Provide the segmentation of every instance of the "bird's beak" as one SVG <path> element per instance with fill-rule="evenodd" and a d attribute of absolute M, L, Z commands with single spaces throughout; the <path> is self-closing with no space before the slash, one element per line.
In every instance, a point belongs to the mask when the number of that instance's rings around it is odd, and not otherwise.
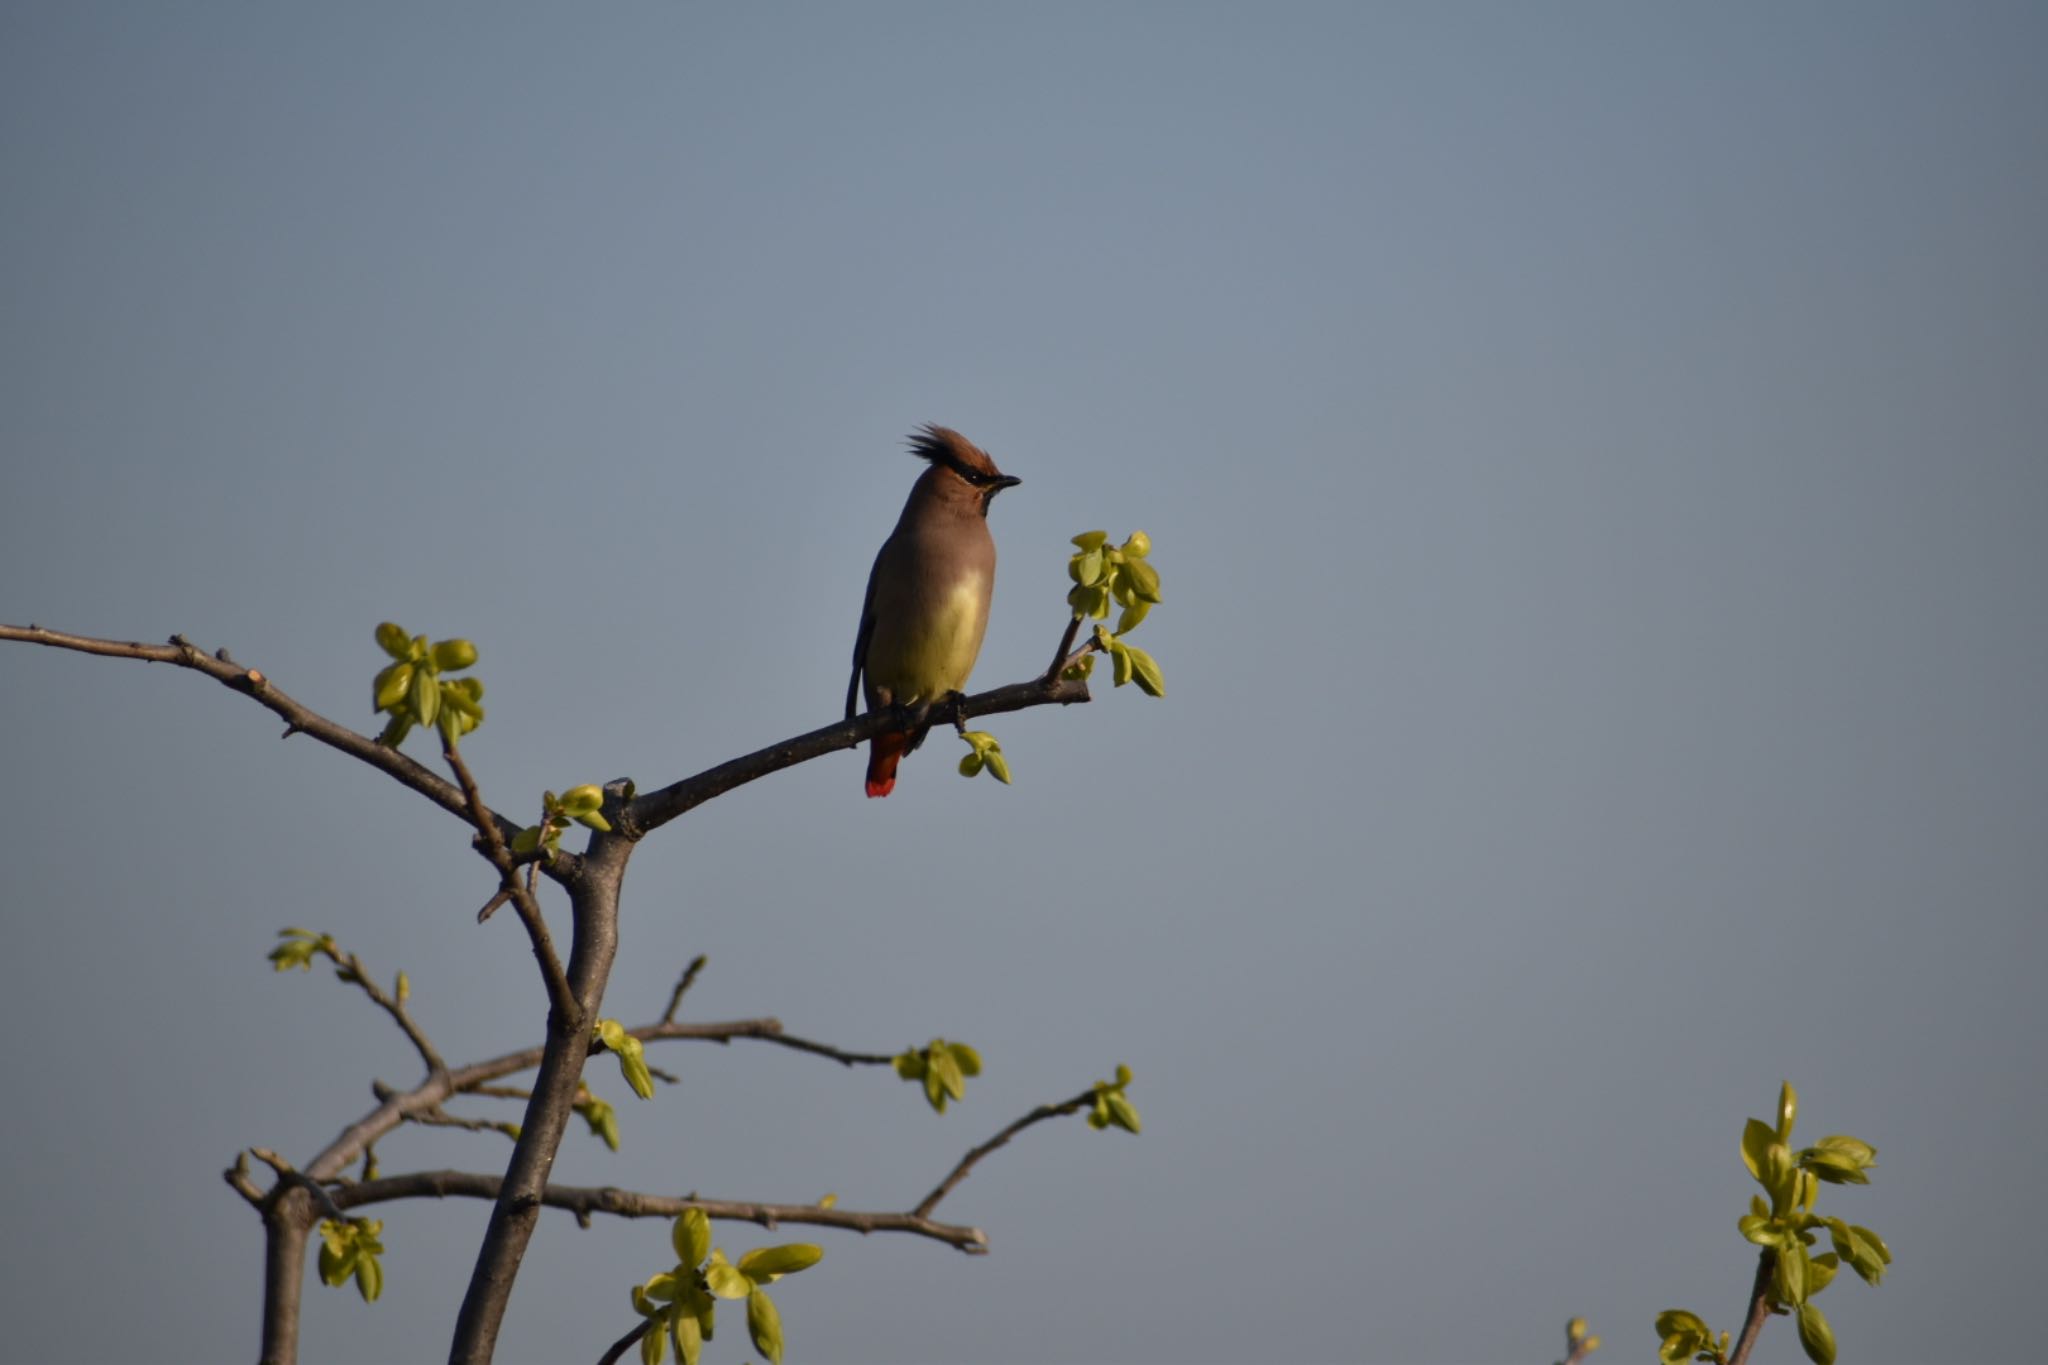
<path fill-rule="evenodd" d="M 991 486 L 996 491 L 1015 486 L 1021 483 L 1021 479 L 1015 476 L 1001 475 L 994 480 Z"/>

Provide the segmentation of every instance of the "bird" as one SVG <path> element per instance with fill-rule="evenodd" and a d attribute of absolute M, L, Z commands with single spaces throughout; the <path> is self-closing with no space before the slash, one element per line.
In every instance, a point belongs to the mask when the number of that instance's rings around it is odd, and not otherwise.
<path fill-rule="evenodd" d="M 986 629 L 996 566 L 996 549 L 987 524 L 988 507 L 996 494 L 1022 481 L 999 470 L 991 457 L 956 430 L 928 422 L 908 438 L 909 451 L 930 464 L 915 481 L 895 528 L 879 549 L 870 573 L 854 648 L 845 717 L 854 719 L 857 696 L 864 695 L 869 710 L 892 706 L 905 713 L 902 726 L 878 732 L 871 741 L 864 789 L 870 798 L 889 796 L 901 757 L 919 747 L 928 731 L 931 707 L 962 691 L 976 661 Z"/>

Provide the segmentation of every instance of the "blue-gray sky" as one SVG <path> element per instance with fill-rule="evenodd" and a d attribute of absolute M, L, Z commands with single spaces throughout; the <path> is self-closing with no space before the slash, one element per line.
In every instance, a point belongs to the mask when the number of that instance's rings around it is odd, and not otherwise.
<path fill-rule="evenodd" d="M 990 1161 L 944 1208 L 992 1235 L 986 1260 L 906 1239 L 824 1236 L 826 1260 L 780 1292 L 793 1362 L 1503 1362 L 1553 1359 L 1566 1317 L 1586 1313 L 1619 1359 L 1648 1356 L 1655 1313 L 1681 1303 L 1732 1329 L 1750 1273 L 1736 1136 L 1794 1078 L 1808 1136 L 1847 1130 L 1881 1147 L 1877 1184 L 1822 1201 L 1890 1238 L 1898 1263 L 1879 1291 L 1845 1280 L 1824 1297 L 1848 1362 L 2026 1359 L 2038 1252 L 2048 896 L 2048 11 L 2031 5 L 130 5 L 9 2 L 0 29 L 0 620 L 228 648 L 312 705 L 366 729 L 377 620 L 478 642 L 491 720 L 466 748 L 502 810 L 583 780 L 667 781 L 835 716 L 866 570 L 916 471 L 900 439 L 921 420 L 956 424 L 1026 481 L 993 509 L 1004 564 L 978 684 L 1042 668 L 1062 625 L 1066 537 L 1092 527 L 1150 532 L 1168 600 L 1143 630 L 1171 692 L 998 721 L 1017 785 L 961 781 L 948 739 L 911 759 L 891 800 L 865 801 L 852 753 L 777 776 L 696 812 L 636 855 L 609 1014 L 652 1018 L 687 958 L 708 952 L 695 1018 L 777 1014 L 794 1030 L 868 1050 L 959 1036 L 989 1060 L 966 1104 L 935 1118 L 898 1081 L 756 1046 L 660 1050 L 683 1084 L 640 1106 L 601 1068 L 594 1083 L 626 1112 L 622 1154 L 572 1135 L 561 1178 L 719 1196 L 906 1207 L 973 1141 L 1128 1062 L 1144 1137 L 1041 1128 Z M 397 1032 L 329 976 L 271 975 L 262 955 L 283 924 L 329 929 L 382 973 L 409 971 L 419 1017 L 452 1059 L 537 1040 L 542 1002 L 515 922 L 473 923 L 491 880 L 452 820 L 194 675 L 12 646 L 0 650 L 6 1033 L 7 1361 L 208 1361 L 254 1354 L 259 1228 L 217 1174 L 245 1145 L 305 1158 L 415 1065 Z M 389 1207 L 384 1301 L 308 1289 L 309 1361 L 423 1361 L 443 1352 L 484 1208 Z M 626 1286 L 667 1264 L 664 1228 L 544 1218 L 503 1341 L 508 1363 L 590 1358 L 631 1322 Z M 407 1132 L 383 1144 L 385 1169 L 502 1164 L 500 1140 Z M 1780 1323 L 1757 1359 L 1800 1358 Z"/>

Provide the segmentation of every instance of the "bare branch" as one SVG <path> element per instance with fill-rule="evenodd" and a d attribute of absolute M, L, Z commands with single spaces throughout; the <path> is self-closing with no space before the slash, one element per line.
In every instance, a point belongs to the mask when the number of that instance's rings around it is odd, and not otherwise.
<path fill-rule="evenodd" d="M 290 1185 L 305 1189 L 321 1207 L 328 1217 L 340 1222 L 347 1222 L 347 1216 L 323 1184 L 299 1171 L 274 1151 L 261 1147 L 247 1149 L 248 1154 L 272 1168 L 279 1178 L 281 1185 Z"/>
<path fill-rule="evenodd" d="M 653 1326 L 653 1319 L 642 1319 L 638 1324 L 612 1345 L 598 1361 L 598 1365 L 616 1365 L 646 1334 Z"/>
<path fill-rule="evenodd" d="M 351 951 L 339 960 L 339 964 L 347 974 L 346 978 L 361 988 L 372 1002 L 389 1014 L 413 1044 L 429 1073 L 446 1072 L 446 1065 L 430 1041 L 409 1014 L 403 1002 L 380 988 L 371 977 L 356 954 Z"/>
<path fill-rule="evenodd" d="M 516 863 L 498 826 L 498 820 L 483 801 L 478 785 L 457 747 L 444 730 L 442 734 L 443 757 L 455 773 L 465 798 L 465 809 L 483 841 L 482 854 L 501 875 L 500 894 L 509 896 L 528 934 L 552 1007 L 564 1021 L 581 1025 L 579 1007 L 549 933 L 530 880 L 522 883 Z M 482 919 L 491 907 L 487 905 Z"/>
<path fill-rule="evenodd" d="M 167 663 L 197 671 L 258 702 L 287 722 L 286 735 L 305 734 L 384 773 L 444 809 L 466 819 L 471 818 L 462 791 L 410 757 L 328 719 L 282 692 L 260 671 L 232 662 L 224 650 L 210 656 L 181 636 L 173 635 L 167 645 L 156 645 L 79 636 L 32 626 L 0 625 L 0 638 L 101 656 Z M 517 827 L 491 813 L 492 820 L 515 834 Z"/>
<path fill-rule="evenodd" d="M 248 1151 L 238 1152 L 234 1165 L 223 1172 L 223 1179 L 254 1208 L 262 1209 L 265 1199 L 265 1192 L 257 1186 L 250 1177 L 248 1162 Z"/>
<path fill-rule="evenodd" d="M 748 1222 L 770 1229 L 786 1224 L 828 1227 L 861 1233 L 904 1232 L 936 1240 L 974 1255 L 987 1251 L 987 1236 L 978 1228 L 937 1222 L 920 1213 L 863 1212 L 805 1204 L 781 1204 L 654 1195 L 611 1187 L 580 1187 L 548 1184 L 539 1199 L 542 1204 L 568 1211 L 586 1226 L 594 1213 L 627 1218 L 673 1218 L 694 1207 L 713 1219 Z M 333 1202 L 347 1208 L 411 1198 L 460 1198 L 497 1199 L 503 1178 L 484 1173 L 441 1170 L 416 1172 L 359 1182 L 332 1191 Z"/>
<path fill-rule="evenodd" d="M 699 954 L 689 963 L 674 988 L 665 1011 L 660 1021 L 665 1024 L 673 1021 L 684 995 L 708 962 L 707 955 Z"/>
<path fill-rule="evenodd" d="M 1095 1091 L 1092 1087 L 1072 1099 L 1056 1104 L 1042 1105 L 1007 1126 L 986 1142 L 970 1150 L 946 1177 L 912 1211 L 913 1216 L 924 1217 L 960 1183 L 980 1160 L 1006 1144 L 1021 1131 L 1039 1122 L 1076 1113 L 1094 1102 Z"/>

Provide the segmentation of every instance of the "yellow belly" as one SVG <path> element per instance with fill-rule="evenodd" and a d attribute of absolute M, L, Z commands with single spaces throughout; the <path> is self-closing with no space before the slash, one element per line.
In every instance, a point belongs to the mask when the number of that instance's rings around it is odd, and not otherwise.
<path fill-rule="evenodd" d="M 868 655 L 868 677 L 878 696 L 901 705 L 934 700 L 964 688 L 976 660 L 986 627 L 983 582 L 977 574 L 962 581 L 920 620 L 877 620 Z"/>

